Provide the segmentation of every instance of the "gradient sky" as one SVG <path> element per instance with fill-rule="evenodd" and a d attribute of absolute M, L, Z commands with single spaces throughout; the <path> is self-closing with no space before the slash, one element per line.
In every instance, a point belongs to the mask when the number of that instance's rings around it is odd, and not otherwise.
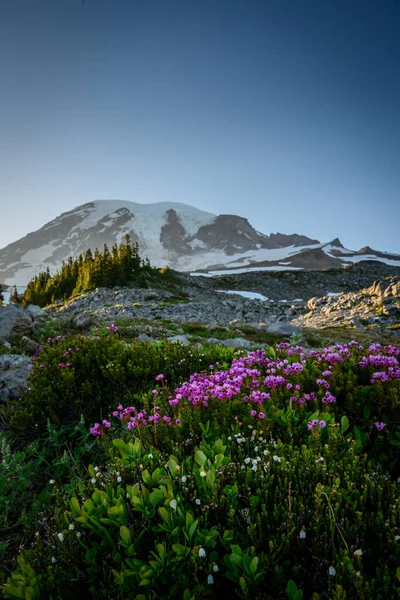
<path fill-rule="evenodd" d="M 242 214 L 261 232 L 301 233 L 327 241 L 338 236 L 347 247 L 357 249 L 368 244 L 378 249 L 400 253 L 400 0 L 84 0 L 3 0 L 0 4 L 0 248 L 17 239 L 65 211 L 95 199 L 124 199 L 139 202 L 178 201 L 212 212 Z"/>

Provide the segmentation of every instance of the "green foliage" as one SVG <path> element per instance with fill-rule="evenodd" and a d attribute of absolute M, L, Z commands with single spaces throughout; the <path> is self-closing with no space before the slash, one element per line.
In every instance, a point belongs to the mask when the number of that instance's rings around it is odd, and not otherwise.
<path fill-rule="evenodd" d="M 34 573 L 40 598 L 65 597 L 64 579 L 78 580 L 93 598 L 155 598 L 210 597 L 236 597 L 259 600 L 282 597 L 283 590 L 289 599 L 334 597 L 340 587 L 346 591 L 346 598 L 385 599 L 396 598 L 399 586 L 396 573 L 400 550 L 395 538 L 400 526 L 400 516 L 397 484 L 390 482 L 380 467 L 342 447 L 326 449 L 322 439 L 317 451 L 324 461 L 316 460 L 316 453 L 308 447 L 277 442 L 257 431 L 256 436 L 234 427 L 229 436 L 216 434 L 217 423 L 212 423 L 197 440 L 193 450 L 178 444 L 173 455 L 167 455 L 151 446 L 144 447 L 138 438 L 130 443 L 116 438 L 105 469 L 89 466 L 85 489 L 78 497 L 72 493 L 60 499 L 53 518 L 40 531 L 40 545 L 23 556 Z M 32 583 L 15 576 L 6 583 L 6 597 L 11 597 L 11 585 L 24 589 Z M 55 573 L 63 573 L 65 577 L 58 580 Z M 21 575 L 22 568 L 20 564 L 15 573 Z"/>
<path fill-rule="evenodd" d="M 46 306 L 58 300 L 66 300 L 72 296 L 86 292 L 97 287 L 113 287 L 117 285 L 125 285 L 134 284 L 147 288 L 146 275 L 154 275 L 159 272 L 150 266 L 149 262 L 140 258 L 138 244 L 131 243 L 130 236 L 126 235 L 123 243 L 118 246 L 114 245 L 110 253 L 106 243 L 102 252 L 96 249 L 94 255 L 90 249 L 86 251 L 85 256 L 79 255 L 75 260 L 71 257 L 66 261 L 55 275 L 51 276 L 48 269 L 36 276 L 29 282 L 22 299 L 22 304 L 25 306 L 31 303 L 41 306 Z"/>
<path fill-rule="evenodd" d="M 4 439 L 0 447 L 0 533 L 1 593 L 6 598 L 68 599 L 74 597 L 135 600 L 219 598 L 313 600 L 394 600 L 400 596 L 400 509 L 398 472 L 400 391 L 396 379 L 371 382 L 375 365 L 360 366 L 364 350 L 356 347 L 343 361 L 331 357 L 330 391 L 337 401 L 322 405 L 319 380 L 326 357 L 288 345 L 265 350 L 268 359 L 288 365 L 302 361 L 303 368 L 294 375 L 300 391 L 285 386 L 270 388 L 270 397 L 262 404 L 263 418 L 252 417 L 246 399 L 251 379 L 247 377 L 242 390 L 223 400 L 210 396 L 205 404 L 186 402 L 169 405 L 172 389 L 195 372 L 208 371 L 210 363 L 223 371 L 238 352 L 214 347 L 199 350 L 175 344 L 126 343 L 117 332 L 98 330 L 93 338 L 81 336 L 53 339 L 43 346 L 35 361 L 29 390 L 8 409 L 12 434 L 18 437 L 20 451 Z M 129 431 L 125 420 L 108 414 L 119 404 L 137 406 L 148 417 L 153 409 L 172 416 L 176 424 L 146 422 Z M 91 419 L 110 418 L 111 426 L 92 439 L 78 410 Z M 254 363 L 262 383 L 269 367 Z M 308 392 L 317 396 L 304 403 L 292 399 Z M 307 424 L 315 420 L 326 424 L 309 430 Z M 165 378 L 154 381 L 160 372 Z"/>
<path fill-rule="evenodd" d="M 105 330 L 92 337 L 76 336 L 54 339 L 43 345 L 39 353 L 34 359 L 34 369 L 29 379 L 29 389 L 23 394 L 23 402 L 17 401 L 10 403 L 6 417 L 10 428 L 18 436 L 32 437 L 44 431 L 48 419 L 55 424 L 76 423 L 82 414 L 89 421 L 97 420 L 104 416 L 121 401 L 134 400 L 140 403 L 140 394 L 144 393 L 153 385 L 158 374 L 163 373 L 171 387 L 176 386 L 193 372 L 207 368 L 210 362 L 233 360 L 234 350 L 215 347 L 199 349 L 193 348 L 189 351 L 182 344 L 163 342 L 153 344 L 146 342 L 126 343 L 115 334 Z"/>

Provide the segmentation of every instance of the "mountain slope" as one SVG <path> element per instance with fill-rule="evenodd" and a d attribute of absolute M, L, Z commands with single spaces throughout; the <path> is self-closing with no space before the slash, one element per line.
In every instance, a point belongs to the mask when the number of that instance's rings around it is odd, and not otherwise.
<path fill-rule="evenodd" d="M 34 274 L 47 268 L 54 272 L 68 256 L 75 256 L 89 249 L 102 248 L 105 243 L 110 247 L 115 243 L 120 243 L 126 234 L 139 243 L 141 255 L 148 258 L 156 266 L 168 265 L 176 270 L 187 271 L 204 270 L 238 272 L 255 268 L 261 270 L 320 268 L 343 265 L 361 260 L 376 260 L 400 266 L 400 256 L 389 255 L 366 248 L 358 253 L 345 249 L 338 239 L 326 245 L 299 234 L 288 235 L 279 233 L 268 235 L 256 231 L 245 218 L 235 215 L 216 215 L 202 211 L 186 204 L 165 202 L 145 204 L 116 200 L 100 200 L 82 205 L 59 216 L 34 232 L 0 250 L 0 281 L 24 286 Z"/>

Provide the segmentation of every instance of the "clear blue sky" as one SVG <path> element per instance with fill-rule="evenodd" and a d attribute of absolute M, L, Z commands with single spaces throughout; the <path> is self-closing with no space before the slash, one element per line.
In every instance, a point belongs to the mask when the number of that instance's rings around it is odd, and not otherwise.
<path fill-rule="evenodd" d="M 37 228 L 60 213 L 94 199 L 124 199 L 140 202 L 181 201 L 211 212 L 241 214 L 262 232 L 302 233 L 327 241 L 338 235 L 346 246 L 356 249 L 366 245 L 400 254 L 400 0 L 84 0 L 2 0 L 0 4 L 0 247 Z"/>

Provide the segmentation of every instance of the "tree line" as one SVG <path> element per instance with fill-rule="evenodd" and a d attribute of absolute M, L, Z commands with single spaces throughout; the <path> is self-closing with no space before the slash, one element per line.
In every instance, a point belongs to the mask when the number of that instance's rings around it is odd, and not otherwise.
<path fill-rule="evenodd" d="M 83 293 L 98 287 L 106 287 L 123 286 L 131 284 L 144 285 L 145 273 L 155 272 L 148 259 L 142 260 L 139 254 L 139 247 L 137 243 L 132 243 L 129 235 L 126 235 L 122 243 L 113 245 L 110 251 L 106 243 L 102 252 L 97 249 L 93 252 L 89 249 L 83 254 L 74 259 L 70 257 L 53 276 L 48 269 L 31 278 L 22 297 L 18 296 L 16 288 L 11 293 L 10 302 L 19 302 L 24 306 L 34 304 L 42 307 L 53 303 L 59 300 L 66 300 L 72 296 Z"/>

